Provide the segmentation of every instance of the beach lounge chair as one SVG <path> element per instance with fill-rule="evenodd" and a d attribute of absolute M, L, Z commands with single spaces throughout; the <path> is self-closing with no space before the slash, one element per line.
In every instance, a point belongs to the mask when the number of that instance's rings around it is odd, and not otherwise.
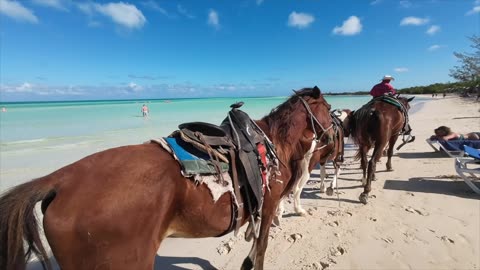
<path fill-rule="evenodd" d="M 468 146 L 472 148 L 479 149 L 480 149 L 480 140 L 450 140 L 446 141 L 442 140 L 434 140 L 426 139 L 427 143 L 436 151 L 444 150 L 443 151 L 446 153 L 451 157 L 463 157 L 464 155 L 464 146 Z M 433 144 L 437 144 L 439 148 L 438 150 L 437 149 Z"/>
<path fill-rule="evenodd" d="M 464 146 L 465 152 L 469 157 L 459 157 L 455 158 L 455 168 L 459 176 L 461 176 L 467 185 L 475 192 L 480 195 L 480 190 L 479 186 L 475 185 L 472 180 L 480 180 L 480 149 L 476 149 L 468 146 Z"/>
<path fill-rule="evenodd" d="M 464 151 L 460 149 L 454 149 L 447 147 L 449 146 L 444 143 L 447 141 L 442 141 L 426 139 L 426 142 L 437 152 L 443 151 L 451 157 L 455 158 L 456 157 L 463 157 L 464 155 Z"/>

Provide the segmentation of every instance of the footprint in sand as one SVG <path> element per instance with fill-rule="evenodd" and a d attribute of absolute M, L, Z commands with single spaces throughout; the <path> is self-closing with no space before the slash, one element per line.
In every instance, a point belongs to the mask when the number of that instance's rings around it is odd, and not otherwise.
<path fill-rule="evenodd" d="M 453 240 L 450 238 L 446 236 L 443 236 L 439 238 L 441 239 L 441 240 L 445 242 L 448 242 L 453 244 L 455 243 L 454 240 Z"/>
<path fill-rule="evenodd" d="M 337 257 L 338 256 L 344 255 L 346 253 L 346 249 L 341 246 L 336 246 L 338 247 L 332 247 L 329 249 L 330 255 L 331 256 Z"/>
<path fill-rule="evenodd" d="M 218 248 L 217 246 L 217 251 L 220 255 L 224 255 L 230 253 L 233 249 L 236 239 L 237 238 L 230 238 L 229 240 L 225 241 L 222 242 Z"/>
<path fill-rule="evenodd" d="M 413 208 L 409 206 L 405 208 L 405 211 L 412 213 L 414 213 L 418 214 L 422 216 L 426 216 L 430 215 L 425 211 L 423 211 L 416 209 Z"/>
<path fill-rule="evenodd" d="M 336 227 L 339 226 L 339 222 L 337 221 L 332 221 L 334 222 L 329 222 L 328 225 L 332 227 Z"/>
<path fill-rule="evenodd" d="M 380 238 L 387 243 L 391 244 L 392 243 L 395 241 L 391 238 L 389 237 L 385 238 Z"/>
<path fill-rule="evenodd" d="M 303 235 L 302 237 L 302 234 L 296 233 L 295 234 L 291 234 L 287 239 L 287 241 L 293 243 L 301 239 L 302 239 Z"/>

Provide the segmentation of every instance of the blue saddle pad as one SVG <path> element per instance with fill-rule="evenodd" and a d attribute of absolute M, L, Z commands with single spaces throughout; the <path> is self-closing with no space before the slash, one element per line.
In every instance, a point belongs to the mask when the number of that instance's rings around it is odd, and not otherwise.
<path fill-rule="evenodd" d="M 209 155 L 199 150 L 190 144 L 184 141 L 178 137 L 164 137 L 165 140 L 170 148 L 174 153 L 182 167 L 183 172 L 188 176 L 192 175 L 201 174 L 216 174 L 217 172 L 213 163 L 210 159 Z M 228 172 L 229 168 L 228 164 L 220 161 L 220 166 L 221 172 Z"/>
<path fill-rule="evenodd" d="M 465 151 L 463 146 L 468 146 L 472 148 L 479 149 L 480 149 L 480 140 L 449 140 L 447 141 L 439 141 L 439 143 L 443 145 L 447 150 L 452 151 Z"/>

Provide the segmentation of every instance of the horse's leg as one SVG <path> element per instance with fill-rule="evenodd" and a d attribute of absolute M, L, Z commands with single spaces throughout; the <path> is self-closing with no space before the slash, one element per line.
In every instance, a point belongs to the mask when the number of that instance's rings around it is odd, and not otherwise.
<path fill-rule="evenodd" d="M 294 209 L 296 213 L 301 215 L 304 216 L 306 215 L 306 211 L 302 208 L 301 204 L 300 199 L 301 194 L 304 187 L 310 177 L 309 163 L 312 156 L 311 154 L 307 153 L 304 159 L 301 164 L 302 174 L 296 185 L 295 185 L 293 190 L 294 196 Z"/>
<path fill-rule="evenodd" d="M 368 171 L 367 182 L 364 188 L 364 192 L 360 195 L 359 199 L 363 204 L 367 204 L 368 196 L 368 195 L 371 190 L 371 183 L 372 181 L 375 177 L 376 167 L 376 163 L 380 160 L 381 156 L 386 144 L 386 139 L 382 140 L 377 140 L 375 143 L 374 152 L 373 150 L 372 156 L 369 162 L 368 163 Z"/>
<path fill-rule="evenodd" d="M 279 203 L 279 199 L 277 199 L 280 195 L 281 191 L 277 193 L 273 188 L 269 194 L 265 194 L 264 204 L 262 208 L 262 215 L 259 234 L 259 237 L 255 240 L 251 250 L 248 256 L 244 261 L 241 267 L 242 270 L 253 269 L 259 270 L 263 270 L 265 253 L 268 243 L 269 232 L 274 214 L 275 209 L 277 209 Z"/>
<path fill-rule="evenodd" d="M 321 167 L 320 170 L 321 183 L 320 188 L 320 193 L 325 193 L 326 191 L 326 190 L 325 186 L 324 181 L 326 177 L 326 169 L 325 167 L 326 163 L 320 164 Z"/>
<path fill-rule="evenodd" d="M 365 186 L 367 182 L 367 155 L 369 148 L 368 146 L 363 146 L 363 145 L 359 147 L 361 162 L 361 167 L 363 174 L 362 181 L 362 185 Z"/>
<path fill-rule="evenodd" d="M 337 185 L 337 178 L 340 172 L 340 164 L 336 163 L 338 162 L 333 161 L 333 165 L 335 169 L 335 171 L 332 182 L 331 182 L 330 186 L 327 190 L 326 193 L 328 196 L 332 196 L 334 191 L 334 186 L 336 189 Z"/>
<path fill-rule="evenodd" d="M 273 223 L 276 226 L 280 226 L 281 220 L 282 220 L 284 211 L 285 211 L 284 202 L 286 199 L 287 198 L 282 198 L 284 199 L 281 199 L 279 204 L 274 218 Z M 252 248 L 253 250 L 253 247 Z"/>
<path fill-rule="evenodd" d="M 393 154 L 394 148 L 394 146 L 397 140 L 399 135 L 395 135 L 391 137 L 389 141 L 388 155 L 388 159 L 386 165 L 387 172 L 388 171 L 393 171 L 393 169 L 391 163 L 391 158 Z"/>

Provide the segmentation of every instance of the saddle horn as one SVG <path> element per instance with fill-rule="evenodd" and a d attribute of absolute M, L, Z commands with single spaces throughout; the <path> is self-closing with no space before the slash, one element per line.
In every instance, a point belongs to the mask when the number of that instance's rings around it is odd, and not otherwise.
<path fill-rule="evenodd" d="M 229 106 L 233 109 L 237 109 L 241 107 L 242 105 L 243 107 L 244 102 L 242 101 L 235 103 Z"/>

